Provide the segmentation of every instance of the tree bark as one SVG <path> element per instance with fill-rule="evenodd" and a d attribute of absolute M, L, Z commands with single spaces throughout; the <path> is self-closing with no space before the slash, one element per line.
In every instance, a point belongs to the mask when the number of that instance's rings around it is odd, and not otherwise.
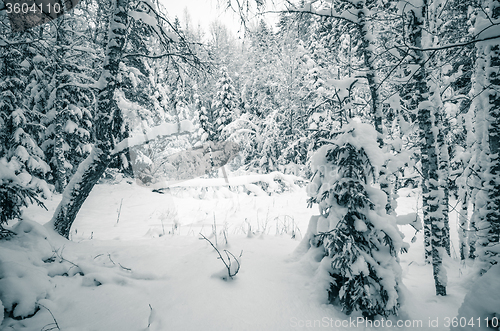
<path fill-rule="evenodd" d="M 448 256 L 451 256 L 451 249 L 449 221 L 449 189 L 448 185 L 449 169 L 449 161 L 448 146 L 446 142 L 446 138 L 448 134 L 448 126 L 443 119 L 444 118 L 443 109 L 436 109 L 435 120 L 436 118 L 435 125 L 438 130 L 437 139 L 437 146 L 439 153 L 439 183 L 440 189 L 443 194 L 439 211 L 442 216 L 443 222 L 443 243 Z"/>
<path fill-rule="evenodd" d="M 371 110 L 374 126 L 378 134 L 377 142 L 382 149 L 384 145 L 383 135 L 384 135 L 382 118 L 383 116 L 379 100 L 379 93 L 372 53 L 370 50 L 370 46 L 369 27 L 366 21 L 366 12 L 373 1 L 368 1 L 366 2 L 361 2 L 357 5 L 358 17 L 357 27 L 361 38 L 361 43 L 360 47 L 362 51 L 364 64 L 366 71 L 366 77 L 370 91 L 371 103 Z M 383 164 L 379 172 L 379 184 L 382 191 L 386 194 L 387 198 L 386 206 L 385 207 L 387 214 L 392 214 L 395 212 L 395 208 L 396 203 L 392 194 L 392 186 L 389 179 L 390 174 L 387 174 L 387 165 Z"/>
<path fill-rule="evenodd" d="M 478 53 L 478 61 L 476 79 L 482 86 L 487 87 L 476 108 L 476 112 L 485 112 L 484 117 L 487 130 L 487 135 L 483 137 L 481 149 L 483 154 L 482 162 L 484 162 L 482 178 L 486 201 L 481 203 L 482 207 L 478 215 L 477 225 L 479 229 L 478 238 L 478 256 L 481 263 L 481 273 L 486 272 L 492 265 L 497 264 L 500 258 L 492 247 L 500 245 L 500 92 L 500 46 L 500 42 L 496 39 L 488 41 L 477 43 Z M 482 3 L 482 7 L 488 8 L 489 17 L 482 17 L 481 21 L 487 20 L 492 23 L 500 24 L 500 0 L 487 0 Z"/>
<path fill-rule="evenodd" d="M 463 194 L 459 216 L 459 244 L 460 258 L 462 261 L 466 259 L 468 254 L 467 243 L 467 239 L 468 217 L 468 193 L 465 191 Z M 463 191 L 466 188 L 462 188 Z"/>
<path fill-rule="evenodd" d="M 56 167 L 55 172 L 56 179 L 55 186 L 57 192 L 62 193 L 67 185 L 66 170 L 65 164 L 64 147 L 63 149 L 64 144 L 64 140 L 62 130 L 63 130 L 62 125 L 60 119 L 57 119 L 58 122 L 56 126 L 56 132 L 54 148 L 54 152 L 56 161 L 55 163 Z"/>
<path fill-rule="evenodd" d="M 413 55 L 416 63 L 420 67 L 414 76 L 415 84 L 414 97 L 418 106 L 418 118 L 421 142 L 422 187 L 423 197 L 424 230 L 430 243 L 430 256 L 432 259 L 433 273 L 435 284 L 436 295 L 446 296 L 446 273 L 442 261 L 442 256 L 444 249 L 444 224 L 443 220 L 438 218 L 440 204 L 438 165 L 438 157 L 436 148 L 435 129 L 433 118 L 435 114 L 435 106 L 432 100 L 435 96 L 432 92 L 427 82 L 428 78 L 425 57 L 422 51 L 415 51 Z M 409 38 L 413 47 L 422 48 L 422 32 L 424 27 L 427 7 L 426 1 L 420 12 L 412 10 L 408 12 L 410 20 L 409 30 Z M 426 254 L 429 254 L 429 252 L 426 248 Z"/>

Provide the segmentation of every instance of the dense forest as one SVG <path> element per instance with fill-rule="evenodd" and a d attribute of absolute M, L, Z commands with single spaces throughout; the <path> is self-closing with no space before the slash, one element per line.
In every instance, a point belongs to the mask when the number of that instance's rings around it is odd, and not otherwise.
<path fill-rule="evenodd" d="M 171 16 L 168 2 L 125 0 L 108 1 L 82 0 L 64 15 L 34 27 L 14 29 L 15 14 L 9 1 L 0 2 L 0 241 L 8 241 L 17 235 L 13 225 L 32 204 L 41 206 L 54 195 L 61 198 L 47 227 L 69 239 L 77 215 L 95 186 L 104 178 L 124 177 L 161 192 L 171 183 L 202 176 L 211 180 L 229 174 L 294 175 L 307 183 L 308 205 L 319 207 L 319 215 L 312 219 L 301 246 L 304 251 L 319 250 L 328 279 L 324 288 L 331 302 L 348 315 L 357 310 L 368 320 L 399 314 L 402 281 L 399 260 L 410 246 L 397 227 L 405 224 L 423 232 L 425 262 L 432 266 L 435 296 L 447 296 L 447 272 L 443 261 L 455 252 L 459 261 L 473 261 L 476 284 L 484 277 L 498 281 L 500 238 L 500 0 L 323 0 L 276 3 L 230 1 L 224 5 L 241 19 L 241 31 L 238 35 L 215 19 L 206 31 L 186 17 Z M 417 189 L 421 209 L 406 218 L 396 213 L 399 189 Z M 16 305 L 2 290 L 7 271 L 0 272 L 0 299 L 7 317 L 27 317 L 15 313 Z M 474 306 L 473 293 L 486 284 L 473 286 L 460 311 L 469 318 L 483 317 Z M 454 247 L 450 239 L 450 215 L 457 212 L 458 246 Z M 500 317 L 498 285 L 490 289 L 497 298 L 487 317 Z M 266 190 L 269 185 L 261 181 L 260 188 Z"/>

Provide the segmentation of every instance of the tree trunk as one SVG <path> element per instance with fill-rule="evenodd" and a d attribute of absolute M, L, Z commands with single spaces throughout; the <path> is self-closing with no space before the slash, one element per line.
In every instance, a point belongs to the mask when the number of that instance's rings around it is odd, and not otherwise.
<path fill-rule="evenodd" d="M 466 259 L 468 252 L 467 245 L 468 211 L 468 192 L 463 192 L 463 196 L 461 204 L 461 209 L 459 215 L 459 242 L 460 258 L 462 261 Z M 461 189 L 464 190 L 466 188 Z"/>
<path fill-rule="evenodd" d="M 437 146 L 439 153 L 439 175 L 440 189 L 443 194 L 439 211 L 442 216 L 443 222 L 443 244 L 449 257 L 451 255 L 451 249 L 449 221 L 449 190 L 448 186 L 449 168 L 449 161 L 448 146 L 446 142 L 446 138 L 448 133 L 448 126 L 443 119 L 444 118 L 443 109 L 436 109 L 435 117 L 436 121 L 435 125 L 438 130 L 437 139 Z"/>
<path fill-rule="evenodd" d="M 426 76 L 423 64 L 419 73 L 414 77 L 419 81 L 420 89 L 417 90 L 419 100 L 419 110 L 418 117 L 420 132 L 420 136 L 422 140 L 421 147 L 421 159 L 423 179 L 422 178 L 423 205 L 424 223 L 427 227 L 428 232 L 430 226 L 430 242 L 433 271 L 436 291 L 436 295 L 446 295 L 446 278 L 442 263 L 442 253 L 441 248 L 444 248 L 445 239 L 444 222 L 436 217 L 439 208 L 441 204 L 439 200 L 439 187 L 438 164 L 433 126 L 431 116 L 433 108 L 431 102 L 422 96 L 428 93 L 428 89 L 425 79 Z"/>
<path fill-rule="evenodd" d="M 63 129 L 59 119 L 57 119 L 55 142 L 54 146 L 55 162 L 56 167 L 55 172 L 56 179 L 55 184 L 56 191 L 59 193 L 62 193 L 67 185 L 66 169 L 65 164 L 64 147 L 63 149 L 64 144 L 64 140 L 62 132 Z"/>
<path fill-rule="evenodd" d="M 377 142 L 382 149 L 384 145 L 383 136 L 383 123 L 382 119 L 383 115 L 380 107 L 378 85 L 376 81 L 376 75 L 373 60 L 373 55 L 370 49 L 370 41 L 372 36 L 368 36 L 369 27 L 366 21 L 365 13 L 369 10 L 367 8 L 372 1 L 367 1 L 367 3 L 361 2 L 357 5 L 358 13 L 358 28 L 361 38 L 361 45 L 360 45 L 363 55 L 364 65 L 366 69 L 366 78 L 367 80 L 371 98 L 371 110 L 374 126 L 378 134 Z M 379 182 L 381 190 L 387 195 L 387 202 L 385 208 L 388 215 L 394 213 L 396 204 L 392 193 L 392 189 L 387 172 L 387 165 L 383 164 L 379 172 Z"/>
<path fill-rule="evenodd" d="M 114 12 L 108 33 L 108 42 L 101 80 L 105 82 L 98 98 L 97 114 L 95 118 L 95 130 L 96 142 L 92 151 L 85 161 L 80 164 L 77 171 L 64 191 L 62 200 L 49 224 L 62 236 L 69 238 L 70 230 L 78 212 L 94 186 L 102 175 L 111 161 L 113 156 L 111 152 L 115 141 L 120 138 L 123 122 L 122 115 L 114 97 L 118 83 L 117 78 L 119 71 L 119 65 L 126 38 L 126 31 L 128 18 L 127 11 L 129 0 L 113 0 Z"/>
<path fill-rule="evenodd" d="M 475 259 L 476 257 L 476 251 L 477 233 L 476 218 L 477 212 L 474 212 L 471 217 L 469 227 L 469 234 L 468 238 L 469 246 L 469 258 L 471 259 Z"/>
<path fill-rule="evenodd" d="M 477 225 L 479 229 L 478 236 L 478 256 L 481 262 L 481 273 L 486 272 L 492 265 L 497 264 L 500 258 L 493 247 L 499 245 L 500 241 L 500 117 L 500 72 L 500 42 L 496 39 L 478 43 L 478 64 L 476 68 L 476 80 L 486 89 L 478 102 L 476 112 L 484 112 L 485 126 L 487 130 L 487 134 L 483 136 L 481 150 L 484 173 L 482 173 L 483 189 L 486 201 L 481 202 L 482 207 L 478 215 Z M 481 6 L 488 8 L 489 17 L 479 17 L 477 25 L 483 22 L 500 23 L 500 0 L 486 0 Z"/>
<path fill-rule="evenodd" d="M 413 55 L 416 63 L 420 68 L 414 76 L 415 84 L 414 90 L 416 102 L 418 106 L 418 118 L 421 142 L 422 187 L 423 197 L 423 213 L 425 230 L 430 237 L 431 254 L 436 295 L 446 296 L 446 285 L 447 279 L 445 270 L 442 264 L 442 256 L 444 248 L 444 224 L 443 220 L 437 217 L 439 208 L 441 204 L 440 200 L 438 166 L 438 158 L 436 149 L 435 128 L 433 121 L 433 116 L 435 112 L 435 98 L 438 97 L 429 87 L 427 81 L 428 77 L 425 64 L 426 60 L 423 52 L 416 50 Z M 421 12 L 417 12 L 412 9 L 408 12 L 410 19 L 409 38 L 413 46 L 420 49 L 422 46 L 422 33 L 426 15 L 427 4 L 424 0 L 424 5 L 421 10 Z"/>

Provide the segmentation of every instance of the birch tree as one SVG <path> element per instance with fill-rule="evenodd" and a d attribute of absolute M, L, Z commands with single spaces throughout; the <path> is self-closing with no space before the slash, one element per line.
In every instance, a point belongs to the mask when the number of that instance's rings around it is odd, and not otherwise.
<path fill-rule="evenodd" d="M 120 61 L 126 40 L 126 30 L 129 19 L 127 12 L 130 0 L 115 0 L 113 4 L 113 15 L 109 27 L 107 48 L 101 78 L 102 88 L 99 92 L 98 98 L 97 113 L 95 117 L 95 132 L 96 142 L 90 154 L 79 166 L 63 193 L 63 198 L 56 210 L 50 224 L 62 236 L 69 238 L 71 226 L 78 212 L 94 186 L 102 175 L 113 157 L 112 153 L 114 142 L 120 139 L 123 121 L 121 111 L 114 96 L 119 84 L 118 79 Z"/>
<path fill-rule="evenodd" d="M 426 64 L 428 60 L 425 53 L 421 50 L 422 46 L 426 46 L 423 42 L 426 12 L 429 4 L 425 0 L 423 6 L 417 9 L 411 6 L 405 13 L 408 26 L 407 37 L 414 50 L 412 55 L 415 60 L 416 71 L 413 77 L 414 83 L 413 100 L 418 110 L 418 123 L 420 132 L 421 148 L 422 187 L 424 224 L 425 237 L 430 241 L 430 251 L 426 249 L 426 254 L 430 254 L 432 261 L 434 279 L 435 283 L 436 295 L 446 295 L 446 288 L 447 276 L 442 261 L 445 239 L 444 223 L 442 217 L 440 197 L 438 154 L 436 146 L 436 129 L 434 120 L 436 111 L 435 105 L 439 103 L 436 99 L 440 96 L 435 87 L 428 82 L 430 76 Z"/>
<path fill-rule="evenodd" d="M 500 239 L 500 92 L 500 42 L 498 38 L 477 43 L 477 61 L 475 71 L 475 92 L 483 91 L 475 101 L 476 126 L 475 130 L 478 143 L 476 159 L 480 168 L 480 188 L 475 196 L 477 218 L 476 222 L 478 230 L 477 252 L 480 262 L 479 269 L 482 274 L 499 261 L 498 250 Z M 475 31 L 479 40 L 498 35 L 497 25 L 500 24 L 500 0 L 485 0 L 480 4 L 482 9 L 476 20 Z"/>
<path fill-rule="evenodd" d="M 190 125 L 181 123 L 181 125 L 164 123 L 152 128 L 147 135 L 127 138 L 127 134 L 123 112 L 118 103 L 119 99 L 118 94 L 121 88 L 121 75 L 122 59 L 128 57 L 158 59 L 176 56 L 195 67 L 200 64 L 198 60 L 191 52 L 185 40 L 179 40 L 179 34 L 167 28 L 163 17 L 149 1 L 116 0 L 111 2 L 113 13 L 110 20 L 107 42 L 101 76 L 95 87 L 98 89 L 97 106 L 94 127 L 95 142 L 91 153 L 80 165 L 63 192 L 63 198 L 56 210 L 52 219 L 46 226 L 52 227 L 60 234 L 68 238 L 70 233 L 71 226 L 75 219 L 78 212 L 94 186 L 116 156 L 134 146 L 146 143 L 156 137 L 167 136 L 191 129 Z M 146 49 L 140 49 L 135 53 L 126 52 L 128 31 L 130 20 L 141 20 L 150 33 L 148 37 L 159 41 L 155 45 L 159 54 L 148 54 Z M 176 53 L 175 44 L 178 41 L 182 43 L 183 52 Z"/>

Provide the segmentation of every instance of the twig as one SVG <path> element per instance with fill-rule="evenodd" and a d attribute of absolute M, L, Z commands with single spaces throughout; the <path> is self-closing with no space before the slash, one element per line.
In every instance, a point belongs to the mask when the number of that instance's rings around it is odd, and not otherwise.
<path fill-rule="evenodd" d="M 219 244 L 217 242 L 217 237 L 216 222 L 215 213 L 213 213 L 214 220 L 214 224 L 213 231 L 215 238 L 215 245 Z"/>
<path fill-rule="evenodd" d="M 150 311 L 150 315 L 148 321 L 148 327 L 146 328 L 149 328 L 151 324 L 151 322 L 153 311 L 152 313 L 153 309 L 151 305 L 152 304 L 149 304 Z"/>
<path fill-rule="evenodd" d="M 117 221 L 116 223 L 118 224 L 121 212 L 122 205 L 123 201 L 123 199 L 122 197 L 120 204 L 119 210 L 118 212 Z"/>
<path fill-rule="evenodd" d="M 211 246 L 212 246 L 219 256 L 218 259 L 222 260 L 222 261 L 226 268 L 227 269 L 229 278 L 233 279 L 234 276 L 239 272 L 240 268 L 240 263 L 236 257 L 230 252 L 228 250 L 224 250 L 225 253 L 227 257 L 227 263 L 226 261 L 220 252 L 212 242 L 201 233 L 198 233 L 203 237 L 199 239 L 203 239 L 209 242 Z M 231 273 L 231 259 L 229 255 L 231 255 L 234 259 L 238 265 L 234 273 Z M 242 250 L 239 256 L 240 257 L 241 257 L 243 251 Z"/>
<path fill-rule="evenodd" d="M 131 270 L 133 269 L 122 266 L 119 262 L 118 265 L 119 266 L 125 270 L 129 271 L 133 271 Z M 116 265 L 116 264 L 112 259 L 110 254 L 108 252 L 108 257 L 111 262 L 115 265 Z"/>
<path fill-rule="evenodd" d="M 39 306 L 44 308 L 49 312 L 52 317 L 54 321 L 54 323 L 51 323 L 44 326 L 41 330 L 42 331 L 48 331 L 56 329 L 61 330 L 54 315 L 53 314 L 50 309 L 43 305 L 39 303 L 38 304 Z M 49 327 L 51 328 L 46 328 Z M 55 326 L 52 326 L 53 325 Z"/>

